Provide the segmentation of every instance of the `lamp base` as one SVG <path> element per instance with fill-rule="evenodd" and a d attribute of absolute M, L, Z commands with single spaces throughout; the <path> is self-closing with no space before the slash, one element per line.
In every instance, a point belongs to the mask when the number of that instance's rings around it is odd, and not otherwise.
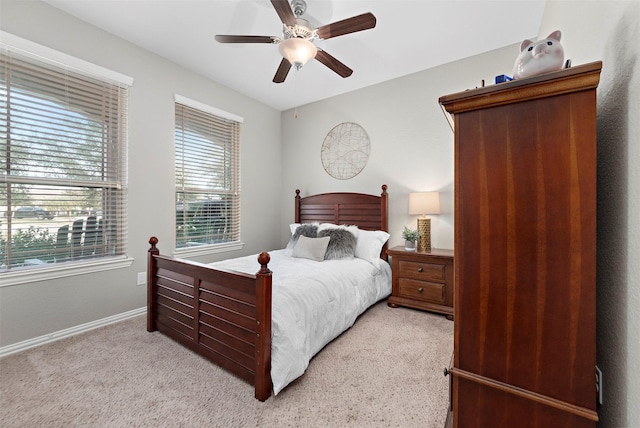
<path fill-rule="evenodd" d="M 420 235 L 418 242 L 418 246 L 417 247 L 418 251 L 431 251 L 431 241 L 430 222 L 430 218 L 419 218 L 417 221 L 418 230 Z"/>

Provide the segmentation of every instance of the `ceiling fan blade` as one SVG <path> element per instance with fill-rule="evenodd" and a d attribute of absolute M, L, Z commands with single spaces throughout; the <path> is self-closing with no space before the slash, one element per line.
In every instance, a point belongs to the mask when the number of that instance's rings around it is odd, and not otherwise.
<path fill-rule="evenodd" d="M 354 71 L 348 67 L 325 51 L 318 50 L 316 54 L 315 59 L 319 61 L 339 75 L 344 78 L 349 77 Z"/>
<path fill-rule="evenodd" d="M 273 36 L 264 36 L 242 35 L 216 35 L 215 40 L 221 43 L 267 43 L 269 44 L 276 43 L 277 38 Z"/>
<path fill-rule="evenodd" d="M 327 39 L 352 33 L 373 28 L 376 26 L 376 17 L 371 13 L 366 13 L 354 17 L 328 24 L 322 26 L 316 29 L 318 36 L 322 39 Z"/>
<path fill-rule="evenodd" d="M 288 0 L 271 0 L 271 2 L 283 24 L 291 26 L 296 25 L 296 18 L 289 4 Z"/>
<path fill-rule="evenodd" d="M 273 81 L 275 83 L 280 83 L 284 82 L 291 67 L 291 65 L 289 61 L 285 58 L 283 58 L 274 76 Z"/>

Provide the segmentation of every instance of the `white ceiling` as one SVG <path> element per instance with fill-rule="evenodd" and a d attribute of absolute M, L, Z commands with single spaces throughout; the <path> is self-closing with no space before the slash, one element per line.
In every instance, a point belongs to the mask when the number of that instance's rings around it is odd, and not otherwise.
<path fill-rule="evenodd" d="M 307 0 L 308 7 L 304 17 L 316 27 L 367 12 L 373 13 L 378 20 L 375 28 L 326 40 L 316 40 L 317 45 L 355 71 L 351 76 L 343 79 L 318 61 L 312 60 L 297 72 L 292 68 L 285 82 L 281 84 L 271 83 L 281 59 L 277 45 L 263 44 L 220 44 L 213 39 L 216 34 L 282 36 L 282 24 L 269 0 L 43 0 L 53 6 L 274 108 L 284 110 L 344 93 L 515 43 L 537 36 L 546 0 Z"/>

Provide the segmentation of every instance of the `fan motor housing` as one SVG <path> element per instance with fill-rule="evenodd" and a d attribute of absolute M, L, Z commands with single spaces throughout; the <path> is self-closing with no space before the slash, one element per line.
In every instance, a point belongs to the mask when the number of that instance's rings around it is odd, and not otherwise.
<path fill-rule="evenodd" d="M 313 26 L 306 20 L 301 18 L 296 18 L 296 25 L 292 26 L 283 25 L 283 34 L 285 39 L 298 37 L 310 40 L 315 37 L 315 30 Z"/>

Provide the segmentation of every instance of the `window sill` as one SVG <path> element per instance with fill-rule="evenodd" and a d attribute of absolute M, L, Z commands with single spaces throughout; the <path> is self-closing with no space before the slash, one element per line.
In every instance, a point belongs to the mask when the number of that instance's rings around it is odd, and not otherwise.
<path fill-rule="evenodd" d="M 235 241 L 229 243 L 206 245 L 202 245 L 177 249 L 172 254 L 174 257 L 185 258 L 203 256 L 213 254 L 239 250 L 244 247 L 244 243 L 240 241 Z"/>
<path fill-rule="evenodd" d="M 2 273 L 0 280 L 0 287 L 17 285 L 27 283 L 44 281 L 78 275 L 88 274 L 110 270 L 130 267 L 135 259 L 126 256 L 118 258 L 108 258 L 83 262 L 77 262 L 54 264 L 46 264 L 41 267 L 21 270 Z"/>

